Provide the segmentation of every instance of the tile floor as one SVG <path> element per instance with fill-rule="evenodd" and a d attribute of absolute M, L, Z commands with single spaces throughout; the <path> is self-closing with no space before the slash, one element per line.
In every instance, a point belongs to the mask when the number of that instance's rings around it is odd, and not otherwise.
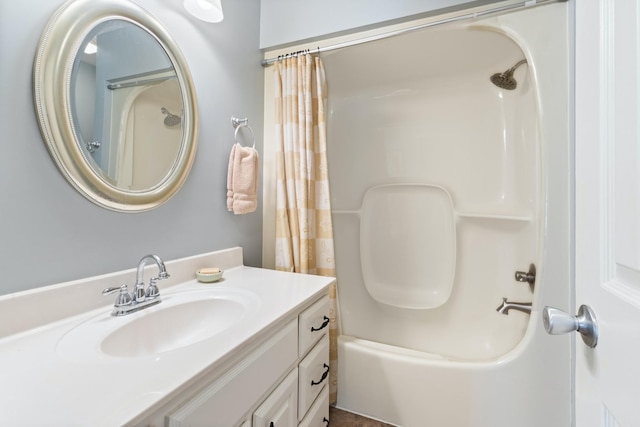
<path fill-rule="evenodd" d="M 330 407 L 330 426 L 333 427 L 394 427 L 390 424 L 389 424 L 374 420 L 358 415 L 332 407 Z"/>

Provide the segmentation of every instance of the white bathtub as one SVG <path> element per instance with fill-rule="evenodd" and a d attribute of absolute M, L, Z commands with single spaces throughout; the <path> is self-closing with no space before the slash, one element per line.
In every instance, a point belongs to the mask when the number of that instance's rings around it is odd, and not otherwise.
<path fill-rule="evenodd" d="M 570 291 L 570 235 L 569 40 L 568 5 L 556 4 L 460 25 L 428 29 L 323 55 L 329 86 L 328 147 L 341 327 L 338 345 L 338 407 L 396 425 L 408 427 L 569 426 L 571 417 L 569 338 L 546 336 L 538 314 L 544 305 L 568 306 Z M 511 92 L 492 85 L 489 76 L 506 70 L 525 57 L 528 63 L 515 70 L 518 87 Z M 534 304 L 531 315 L 512 311 L 507 316 L 496 311 L 503 299 Z M 532 263 L 538 268 L 535 289 L 514 280 L 515 270 L 526 271 Z"/>

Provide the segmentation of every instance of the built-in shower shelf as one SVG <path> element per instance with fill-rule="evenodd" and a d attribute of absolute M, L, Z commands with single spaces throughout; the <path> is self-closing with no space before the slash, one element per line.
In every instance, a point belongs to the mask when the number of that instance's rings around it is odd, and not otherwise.
<path fill-rule="evenodd" d="M 473 213 L 456 213 L 456 216 L 461 219 L 484 220 L 488 220 L 520 222 L 530 222 L 534 220 L 533 216 L 517 215 L 487 214 Z M 333 210 L 331 214 L 348 215 L 354 215 L 361 216 L 361 210 Z"/>
<path fill-rule="evenodd" d="M 530 216 L 510 215 L 488 214 L 464 213 L 457 213 L 458 218 L 463 219 L 486 220 L 508 221 L 517 222 L 530 222 L 534 220 L 534 218 Z"/>
<path fill-rule="evenodd" d="M 358 215 L 358 217 L 361 213 L 361 211 L 359 210 L 332 210 L 332 214 L 337 214 L 354 215 Z"/>

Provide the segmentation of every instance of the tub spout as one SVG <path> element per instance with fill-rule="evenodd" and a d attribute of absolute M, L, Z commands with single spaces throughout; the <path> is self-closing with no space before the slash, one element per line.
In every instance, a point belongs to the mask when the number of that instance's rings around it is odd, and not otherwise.
<path fill-rule="evenodd" d="M 508 301 L 507 298 L 503 298 L 503 303 L 495 310 L 499 313 L 506 315 L 508 315 L 510 310 L 515 310 L 530 314 L 532 307 L 532 303 L 528 303 L 512 302 Z"/>

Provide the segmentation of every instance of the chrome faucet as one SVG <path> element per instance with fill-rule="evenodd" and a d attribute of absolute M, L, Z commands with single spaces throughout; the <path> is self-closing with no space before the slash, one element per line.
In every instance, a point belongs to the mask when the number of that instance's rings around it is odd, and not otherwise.
<path fill-rule="evenodd" d="M 528 303 L 512 302 L 508 301 L 507 298 L 503 298 L 503 303 L 495 310 L 501 314 L 508 315 L 510 310 L 515 310 L 530 314 L 532 309 L 532 303 Z"/>
<path fill-rule="evenodd" d="M 137 267 L 136 280 L 134 291 L 132 297 L 134 301 L 143 302 L 146 298 L 153 297 L 159 297 L 159 292 L 155 282 L 158 280 L 162 280 L 170 277 L 166 270 L 164 263 L 160 257 L 156 255 L 151 254 L 143 257 L 140 261 Z M 159 271 L 159 275 L 156 277 L 151 279 L 149 287 L 145 293 L 143 277 L 144 268 L 149 261 L 154 261 L 158 267 Z"/>
<path fill-rule="evenodd" d="M 161 302 L 160 294 L 156 282 L 170 277 L 166 270 L 164 263 L 159 256 L 151 254 L 143 257 L 137 265 L 136 280 L 133 291 L 129 293 L 126 283 L 117 288 L 107 288 L 102 291 L 102 295 L 109 295 L 116 292 L 119 292 L 114 305 L 114 308 L 111 314 L 114 316 L 120 316 L 135 312 L 157 304 Z M 144 267 L 151 261 L 155 262 L 159 270 L 158 276 L 150 279 L 149 285 L 146 290 L 143 279 Z"/>

